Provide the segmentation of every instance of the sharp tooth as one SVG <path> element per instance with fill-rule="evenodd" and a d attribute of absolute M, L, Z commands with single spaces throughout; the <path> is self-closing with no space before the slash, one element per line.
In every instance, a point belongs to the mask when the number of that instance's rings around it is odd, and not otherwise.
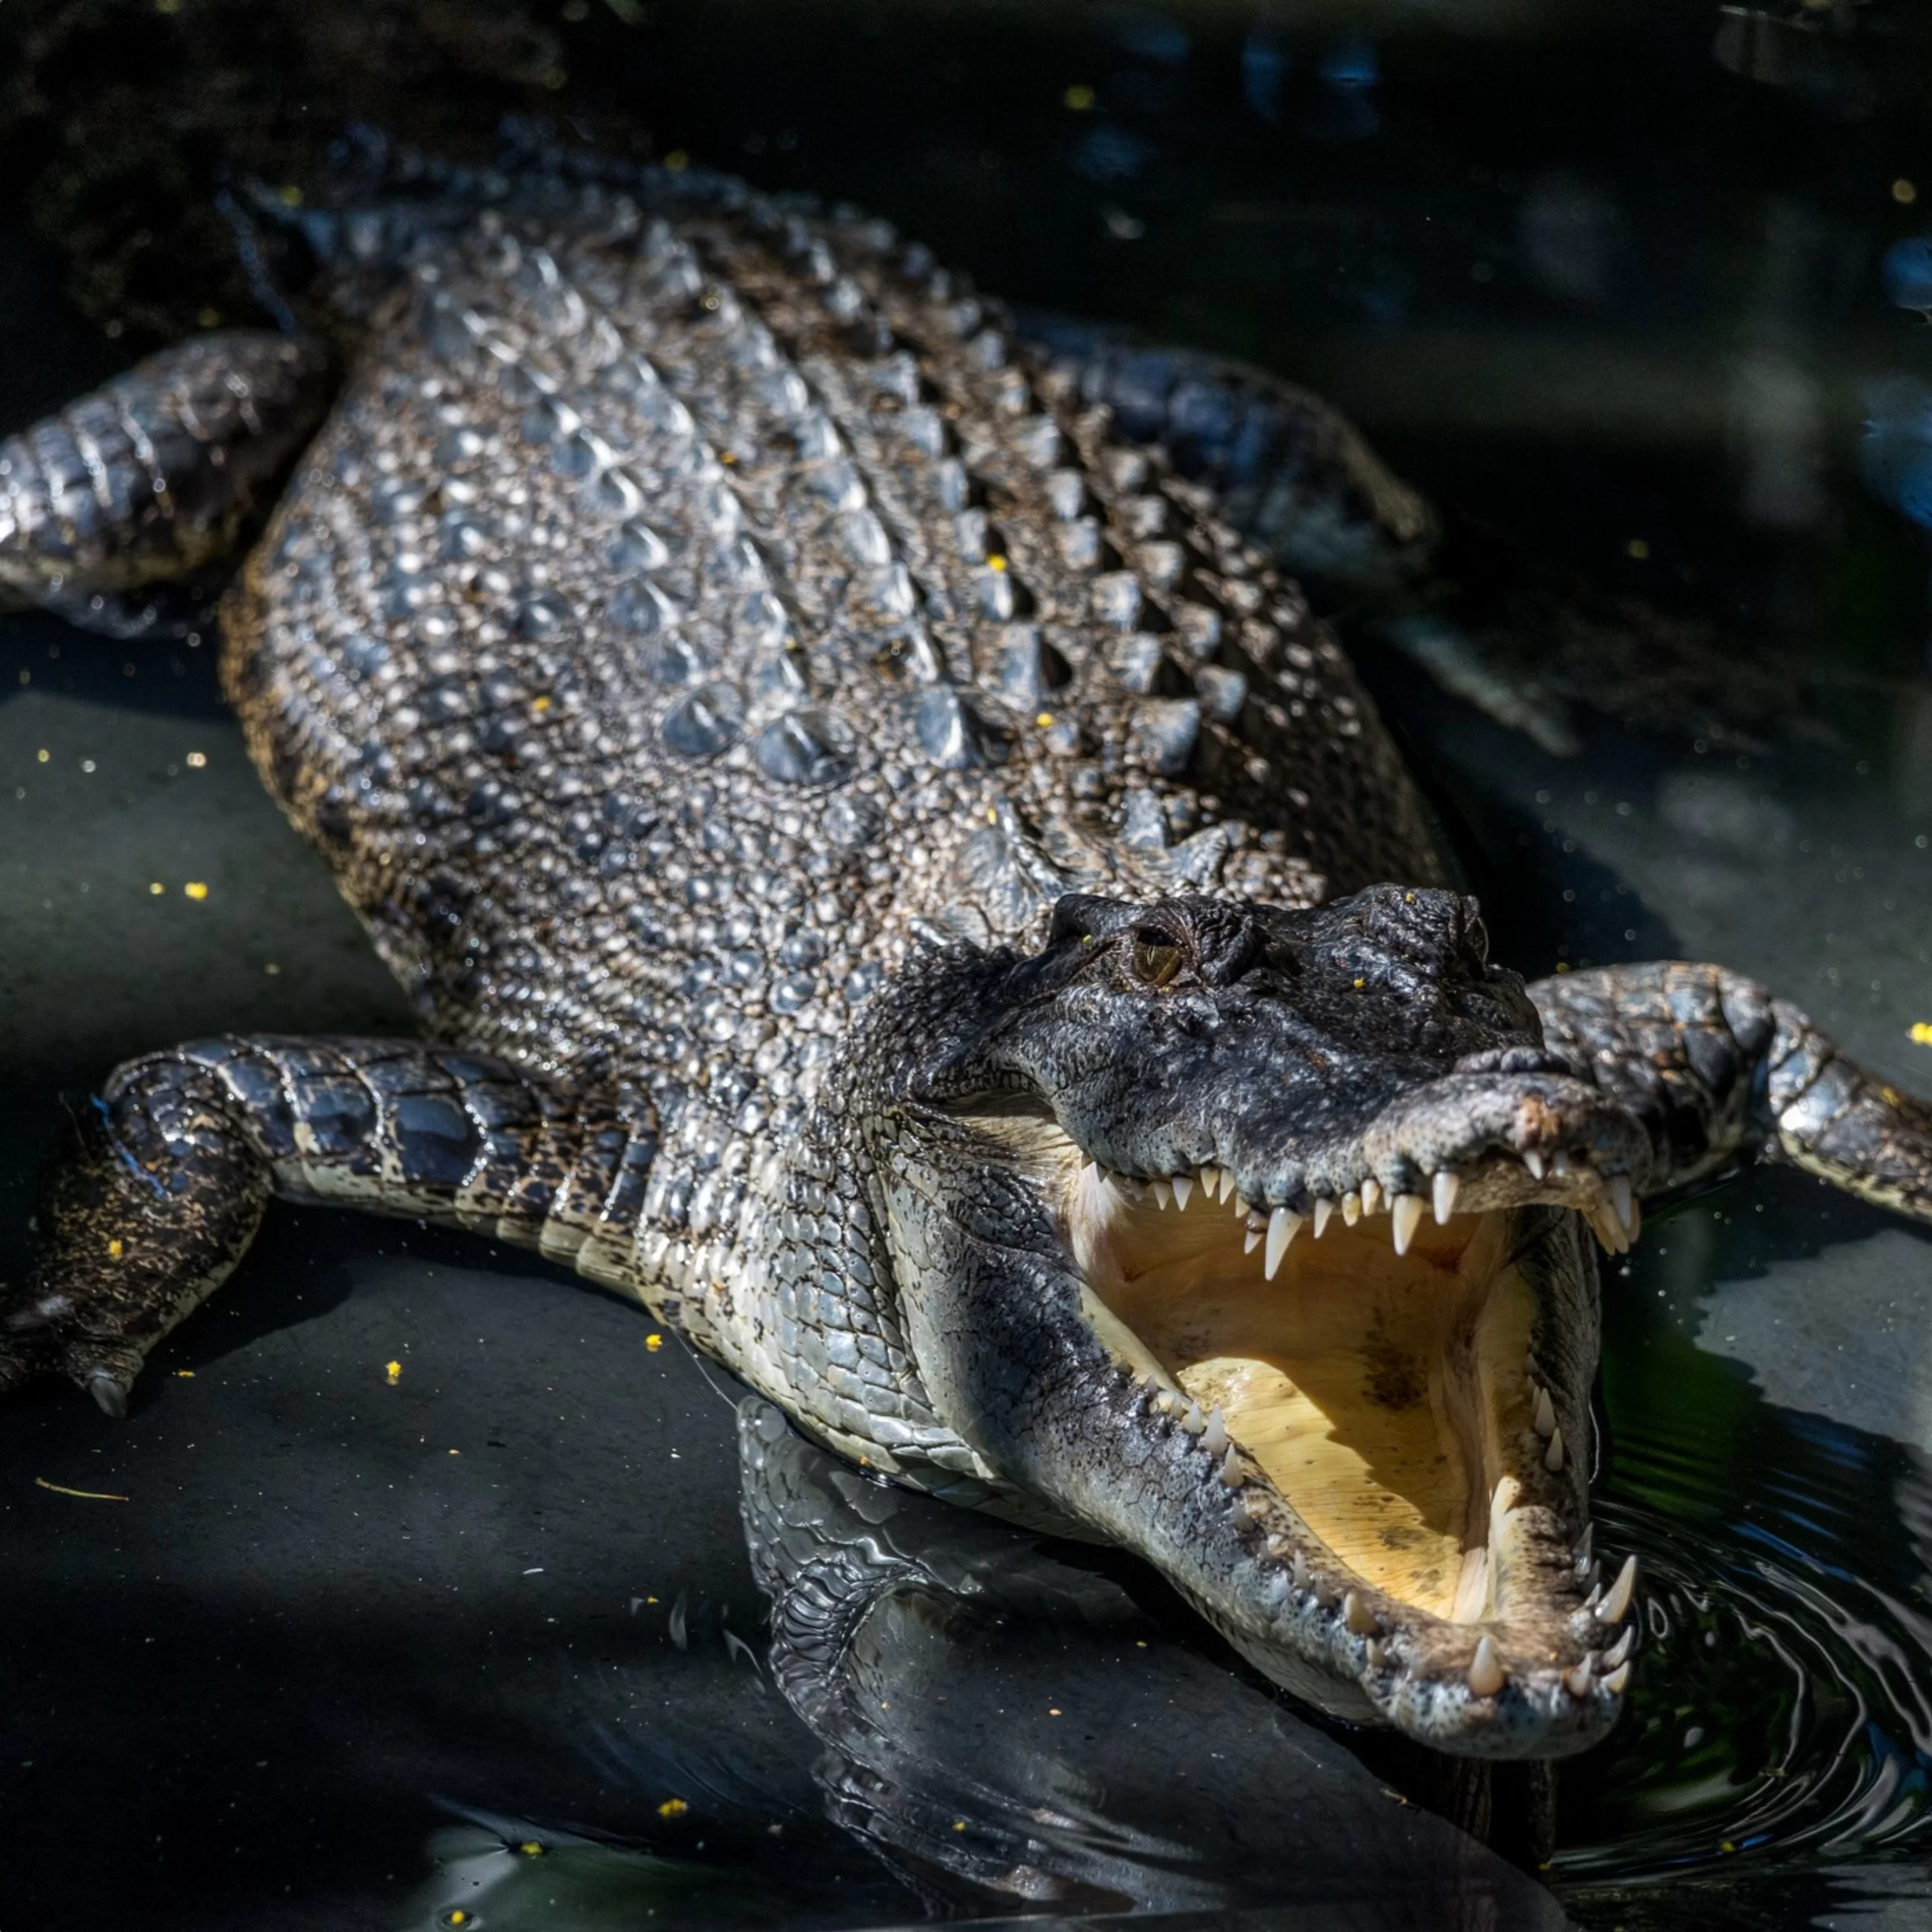
<path fill-rule="evenodd" d="M 1491 1638 L 1487 1634 L 1480 1639 L 1468 1672 L 1468 1681 L 1473 1693 L 1480 1697 L 1492 1697 L 1502 1691 L 1507 1681 Z"/>
<path fill-rule="evenodd" d="M 1154 1398 L 1155 1406 L 1162 1414 L 1172 1415 L 1176 1406 L 1176 1398 L 1171 1390 L 1162 1389 L 1157 1393 Z"/>
<path fill-rule="evenodd" d="M 1606 1669 L 1613 1669 L 1622 1665 L 1629 1657 L 1634 1644 L 1635 1630 L 1634 1626 L 1626 1630 L 1614 1644 L 1603 1652 L 1603 1662 Z"/>
<path fill-rule="evenodd" d="M 1244 1254 L 1251 1254 L 1261 1243 L 1265 1231 L 1265 1223 L 1251 1221 L 1244 1231 Z"/>
<path fill-rule="evenodd" d="M 1202 1446 L 1211 1454 L 1220 1456 L 1229 1449 L 1229 1443 L 1221 1409 L 1217 1404 L 1210 1411 L 1202 1440 Z"/>
<path fill-rule="evenodd" d="M 1257 1519 L 1245 1498 L 1237 1494 L 1233 1498 L 1229 1506 L 1230 1522 L 1238 1530 L 1252 1527 Z"/>
<path fill-rule="evenodd" d="M 1232 1200 L 1235 1212 L 1238 1214 L 1247 1214 L 1251 1211 L 1248 1203 L 1237 1191 L 1234 1177 L 1231 1172 L 1224 1170 L 1226 1183 L 1223 1198 L 1224 1201 Z"/>
<path fill-rule="evenodd" d="M 1634 1555 L 1627 1558 L 1611 1589 L 1596 1611 L 1599 1621 L 1610 1625 L 1620 1622 L 1629 1607 L 1633 1596 L 1637 1566 L 1636 1558 Z"/>
<path fill-rule="evenodd" d="M 1326 1196 L 1317 1196 L 1313 1211 L 1313 1236 L 1318 1239 L 1321 1237 L 1334 1211 L 1334 1202 Z"/>
<path fill-rule="evenodd" d="M 1235 1448 L 1231 1445 L 1226 1449 L 1219 1472 L 1220 1478 L 1223 1484 L 1230 1489 L 1239 1489 L 1246 1478 Z"/>
<path fill-rule="evenodd" d="M 1586 1217 L 1601 1247 L 1607 1253 L 1614 1255 L 1623 1253 L 1627 1246 L 1622 1229 L 1604 1208 L 1599 1207 L 1587 1211 Z"/>
<path fill-rule="evenodd" d="M 1397 1256 L 1405 1254 L 1423 1214 L 1424 1204 L 1419 1196 L 1404 1193 L 1395 1196 L 1392 1208 L 1393 1247 Z"/>
<path fill-rule="evenodd" d="M 1583 1601 L 1582 1609 L 1586 1612 L 1594 1612 L 1602 1594 L 1601 1584 L 1593 1585 Z"/>
<path fill-rule="evenodd" d="M 1546 1171 L 1544 1158 L 1540 1152 L 1534 1149 L 1524 1150 L 1521 1158 L 1524 1164 L 1535 1180 L 1540 1183 L 1544 1178 Z"/>
<path fill-rule="evenodd" d="M 1559 1427 L 1552 1434 L 1544 1458 L 1546 1469 L 1553 1473 L 1561 1472 L 1564 1464 L 1564 1454 L 1562 1438 Z"/>
<path fill-rule="evenodd" d="M 1302 1217 L 1284 1207 L 1275 1208 L 1269 1217 L 1264 1257 L 1264 1279 L 1272 1281 L 1284 1254 L 1302 1225 Z"/>
<path fill-rule="evenodd" d="M 1558 1179 L 1567 1179 L 1572 1170 L 1570 1157 L 1567 1152 L 1559 1151 L 1553 1157 L 1550 1164 L 1552 1174 Z"/>
<path fill-rule="evenodd" d="M 1594 1524 L 1586 1526 L 1574 1549 L 1574 1553 L 1580 1570 L 1589 1564 L 1593 1556 L 1594 1535 Z"/>
<path fill-rule="evenodd" d="M 1358 1191 L 1349 1191 L 1342 1197 L 1341 1208 L 1346 1225 L 1352 1228 L 1356 1225 L 1362 1211 L 1361 1196 Z"/>
<path fill-rule="evenodd" d="M 1174 1196 L 1180 1208 L 1184 1211 L 1188 1206 L 1194 1186 L 1192 1177 L 1184 1175 L 1177 1175 L 1173 1177 L 1171 1184 Z"/>
<path fill-rule="evenodd" d="M 1164 1211 L 1173 1204 L 1173 1190 L 1167 1181 L 1156 1180 L 1150 1185 L 1158 1208 Z"/>
<path fill-rule="evenodd" d="M 1309 1571 L 1305 1554 L 1297 1549 L 1293 1558 L 1292 1574 L 1294 1586 L 1299 1591 L 1305 1591 L 1308 1586 Z"/>
<path fill-rule="evenodd" d="M 1599 1567 L 1594 1559 L 1585 1559 L 1577 1563 L 1574 1568 L 1574 1573 L 1580 1585 L 1595 1585 L 1599 1577 Z"/>
<path fill-rule="evenodd" d="M 1631 1675 L 1630 1666 L 1626 1663 L 1607 1672 L 1602 1681 L 1604 1687 L 1614 1695 L 1621 1696 L 1627 1688 Z"/>
<path fill-rule="evenodd" d="M 1588 1656 L 1583 1662 L 1563 1674 L 1563 1683 L 1571 1695 L 1580 1700 L 1589 1694 L 1593 1680 L 1592 1661 Z"/>
<path fill-rule="evenodd" d="M 1626 1176 L 1617 1175 L 1611 1177 L 1605 1185 L 1620 1225 L 1626 1233 L 1635 1235 L 1635 1206 L 1631 1183 Z"/>
<path fill-rule="evenodd" d="M 1383 1646 L 1379 1640 L 1371 1638 L 1364 1647 L 1364 1659 L 1367 1667 L 1373 1670 L 1379 1671 L 1383 1669 L 1386 1662 L 1386 1654 Z"/>
<path fill-rule="evenodd" d="M 1460 1177 L 1447 1169 L 1437 1171 L 1433 1180 L 1433 1211 L 1435 1220 L 1438 1225 L 1445 1224 L 1453 1216 L 1461 1183 Z"/>
<path fill-rule="evenodd" d="M 1197 1401 L 1191 1399 L 1181 1419 L 1180 1427 L 1190 1435 L 1200 1435 L 1206 1427 L 1206 1419 Z"/>
<path fill-rule="evenodd" d="M 1220 1181 L 1220 1169 L 1214 1165 L 1206 1164 L 1198 1170 L 1195 1177 L 1206 1199 L 1211 1202 L 1219 1198 Z"/>
<path fill-rule="evenodd" d="M 1380 1211 L 1383 1198 L 1383 1189 L 1377 1180 L 1371 1177 L 1364 1181 L 1360 1192 L 1363 1211 L 1372 1216 Z"/>
<path fill-rule="evenodd" d="M 1375 1634 L 1379 1626 L 1373 1612 L 1354 1592 L 1349 1592 L 1345 1595 L 1343 1607 L 1343 1620 L 1349 1630 L 1357 1635 L 1368 1636 Z"/>
<path fill-rule="evenodd" d="M 1556 1421 L 1552 1400 L 1547 1389 L 1538 1388 L 1537 1393 L 1534 1417 L 1534 1426 L 1538 1434 L 1547 1440 L 1553 1435 L 1556 1429 Z"/>

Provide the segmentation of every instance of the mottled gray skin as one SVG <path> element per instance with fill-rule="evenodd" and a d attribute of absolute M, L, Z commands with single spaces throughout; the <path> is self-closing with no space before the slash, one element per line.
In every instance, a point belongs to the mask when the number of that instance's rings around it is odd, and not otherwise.
<path fill-rule="evenodd" d="M 310 217 L 363 347 L 223 608 L 226 682 L 265 780 L 326 859 L 420 1012 L 426 1044 L 226 1039 L 155 1054 L 115 1072 L 51 1187 L 37 1261 L 0 1312 L 0 1382 L 61 1372 L 118 1414 L 144 1354 L 234 1266 L 271 1193 L 435 1217 L 526 1243 L 632 1294 L 842 1456 L 908 1484 L 1121 1543 L 1149 1558 L 1264 1670 L 1331 1707 L 1476 1756 L 1554 1756 L 1601 1736 L 1624 1694 L 1629 1579 L 1605 1592 L 1587 1545 L 1596 1281 L 1585 1219 L 1620 1245 L 1614 1207 L 1766 1142 L 1915 1213 L 1932 1201 L 1927 1112 L 1847 1068 L 1798 1017 L 1713 968 L 1617 968 L 1532 989 L 1488 961 L 1474 907 L 1447 893 L 1414 793 L 1363 689 L 1297 592 L 1161 452 L 1127 441 L 1072 370 L 1024 352 L 989 306 L 881 225 L 780 202 L 718 177 L 641 170 L 593 180 L 433 177 L 432 196 Z M 1518 1606 L 1488 1624 L 1420 1614 L 1349 1572 L 1247 1457 L 1092 1318 L 1065 1220 L 1067 1148 L 1121 1175 L 1124 1199 L 1216 1169 L 1266 1223 L 1381 1198 L 1395 1226 L 1427 1196 L 1509 1214 L 1536 1308 L 1529 1361 L 1506 1395 Z M 87 493 L 51 457 L 0 534 L 0 569 L 29 592 L 99 524 L 94 574 L 63 565 L 63 595 L 124 580 L 124 460 Z M 306 354 L 247 338 L 221 349 L 232 395 L 261 403 Z M 182 499 L 255 468 L 192 434 L 174 438 Z M 293 385 L 271 432 L 313 405 Z"/>

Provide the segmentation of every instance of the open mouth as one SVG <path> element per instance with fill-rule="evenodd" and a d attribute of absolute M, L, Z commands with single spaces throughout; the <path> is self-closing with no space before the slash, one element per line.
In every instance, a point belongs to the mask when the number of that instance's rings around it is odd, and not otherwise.
<path fill-rule="evenodd" d="M 1266 1217 L 1220 1201 L 1218 1170 L 1204 1183 L 1125 1184 L 1084 1165 L 1075 1183 L 1068 1223 L 1091 1292 L 1138 1338 L 1186 1400 L 1182 1426 L 1219 1425 L 1343 1566 L 1380 1593 L 1438 1618 L 1472 1623 L 1494 1615 L 1512 1580 L 1505 1563 L 1490 1561 L 1491 1517 L 1519 1459 L 1504 1450 L 1535 1422 L 1524 1364 L 1532 1342 L 1533 1298 L 1513 1257 L 1521 1217 L 1503 1211 L 1417 1223 L 1398 1254 L 1389 1216 L 1317 1207 L 1323 1229 L 1287 1211 Z M 1552 1413 L 1549 1444 L 1561 1455 Z"/>
<path fill-rule="evenodd" d="M 1583 1156 L 1497 1155 L 1431 1177 L 1423 1193 L 1389 1190 L 1371 1177 L 1298 1208 L 1251 1205 L 1232 1173 L 1213 1165 L 1158 1178 L 1130 1177 L 1090 1161 L 1050 1114 L 1029 1106 L 1027 1123 L 985 1121 L 1057 1201 L 1063 1238 L 1081 1275 L 1084 1320 L 1143 1393 L 1149 1428 L 1189 1438 L 1206 1508 L 1232 1517 L 1255 1617 L 1162 1564 L 1266 1674 L 1343 1715 L 1382 1716 L 1448 1748 L 1504 1755 L 1554 1755 L 1584 1747 L 1613 1722 L 1628 1681 L 1633 1564 L 1601 1582 L 1586 1528 L 1587 1393 L 1595 1346 L 1594 1278 L 1583 1250 L 1591 1234 L 1616 1252 L 1629 1246 L 1637 1220 L 1628 1181 L 1598 1172 Z"/>

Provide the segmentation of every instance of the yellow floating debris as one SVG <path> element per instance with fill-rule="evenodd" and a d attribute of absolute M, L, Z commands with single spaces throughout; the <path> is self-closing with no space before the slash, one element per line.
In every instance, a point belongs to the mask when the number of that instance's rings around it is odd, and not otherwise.
<path fill-rule="evenodd" d="M 689 1808 L 688 1802 L 680 1798 L 673 1797 L 660 1804 L 657 1808 L 659 1815 L 667 1819 L 681 1817 L 687 1813 Z"/>
<path fill-rule="evenodd" d="M 398 1360 L 392 1360 L 385 1365 L 386 1381 L 391 1386 L 398 1384 L 402 1371 L 402 1365 Z"/>
<path fill-rule="evenodd" d="M 126 1495 L 117 1493 L 91 1491 L 60 1484 L 37 1476 L 34 1480 L 36 1487 L 54 1494 L 84 1500 L 96 1500 L 125 1502 L 129 1500 Z"/>
<path fill-rule="evenodd" d="M 1909 1037 L 1913 1042 L 1923 1045 L 1932 1046 L 1932 1022 L 1921 1021 L 1913 1024 L 1909 1029 Z"/>
<path fill-rule="evenodd" d="M 191 881 L 185 884 L 183 889 L 186 896 L 197 902 L 205 900 L 209 895 L 209 888 L 206 883 L 200 881 Z"/>
<path fill-rule="evenodd" d="M 662 1349 L 663 1339 L 661 1334 L 654 1331 L 646 1336 L 645 1345 L 648 1351 L 656 1352 Z"/>
<path fill-rule="evenodd" d="M 1063 97 L 1063 104 L 1068 109 L 1075 112 L 1092 111 L 1097 103 L 1096 92 L 1092 86 L 1084 84 L 1074 84 L 1066 87 Z"/>
<path fill-rule="evenodd" d="M 186 755 L 186 763 L 190 768 L 198 769 L 205 768 L 208 760 L 205 754 L 199 751 L 190 751 Z"/>

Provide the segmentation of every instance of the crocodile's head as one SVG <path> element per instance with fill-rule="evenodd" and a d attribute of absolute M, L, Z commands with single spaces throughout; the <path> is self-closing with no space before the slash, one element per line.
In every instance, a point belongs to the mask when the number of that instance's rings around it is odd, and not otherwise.
<path fill-rule="evenodd" d="M 1545 1052 L 1537 1017 L 1516 975 L 1490 964 L 1475 904 L 1445 892 L 1380 887 L 1310 911 L 1201 900 L 1063 899 L 1044 950 L 1029 958 L 958 949 L 903 977 L 855 1044 L 864 1077 L 849 1091 L 876 1175 L 901 1318 L 921 1380 L 937 1414 L 1002 1480 L 1073 1524 L 1142 1552 L 1269 1675 L 1339 1715 L 1383 1720 L 1442 1750 L 1497 1757 L 1554 1756 L 1587 1746 L 1614 1722 L 1628 1678 L 1629 1573 L 1598 1582 L 1586 1527 L 1597 1308 L 1594 1244 L 1627 1247 L 1651 1151 L 1638 1121 Z"/>

